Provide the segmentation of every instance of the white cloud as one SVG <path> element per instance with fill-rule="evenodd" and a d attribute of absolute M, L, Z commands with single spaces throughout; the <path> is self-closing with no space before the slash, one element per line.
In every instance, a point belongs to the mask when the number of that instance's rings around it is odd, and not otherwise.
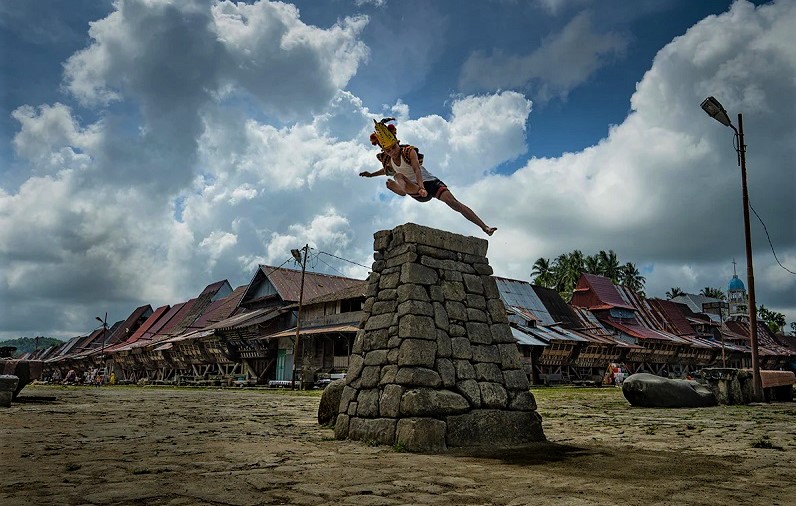
<path fill-rule="evenodd" d="M 460 87 L 471 90 L 496 89 L 532 89 L 534 97 L 543 102 L 555 97 L 566 98 L 569 92 L 586 81 L 599 69 L 624 54 L 628 41 L 625 36 L 612 32 L 599 33 L 594 27 L 589 13 L 585 12 L 576 16 L 558 33 L 547 37 L 538 48 L 528 54 L 514 54 L 474 52 L 461 68 Z"/>

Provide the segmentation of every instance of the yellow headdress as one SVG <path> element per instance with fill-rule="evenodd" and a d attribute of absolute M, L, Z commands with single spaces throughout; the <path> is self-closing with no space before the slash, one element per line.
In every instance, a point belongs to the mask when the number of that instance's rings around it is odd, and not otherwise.
<path fill-rule="evenodd" d="M 378 144 L 384 149 L 388 149 L 399 142 L 393 131 L 388 128 L 387 122 L 396 120 L 393 118 L 385 118 L 377 122 L 374 118 L 375 133 Z"/>

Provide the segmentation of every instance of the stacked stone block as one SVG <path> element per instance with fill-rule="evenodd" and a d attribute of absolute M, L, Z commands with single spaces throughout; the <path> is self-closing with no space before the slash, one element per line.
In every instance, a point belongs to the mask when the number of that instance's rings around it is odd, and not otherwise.
<path fill-rule="evenodd" d="M 335 428 L 336 437 L 399 445 L 415 451 L 441 451 L 448 447 L 516 444 L 544 439 L 541 423 L 526 375 L 522 369 L 520 355 L 486 257 L 487 241 L 408 223 L 391 230 L 375 233 L 373 271 L 370 276 L 364 317 L 355 341 Z"/>

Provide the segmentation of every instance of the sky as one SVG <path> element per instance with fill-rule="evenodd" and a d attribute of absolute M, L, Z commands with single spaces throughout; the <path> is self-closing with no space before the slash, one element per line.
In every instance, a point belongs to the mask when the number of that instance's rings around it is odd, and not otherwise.
<path fill-rule="evenodd" d="M 723 103 L 734 123 L 743 114 L 750 201 L 766 227 L 751 215 L 756 301 L 796 322 L 796 276 L 781 267 L 796 270 L 796 0 L 765 2 L 709 0 L 484 0 L 479 2 L 404 0 L 256 1 L 238 3 L 214 0 L 1 0 L 0 15 L 0 338 L 41 335 L 65 338 L 88 333 L 107 311 L 109 322 L 125 319 L 137 306 L 173 304 L 195 297 L 209 283 L 227 279 L 233 287 L 248 283 L 259 264 L 295 266 L 289 250 L 311 245 L 310 270 L 365 279 L 372 259 L 373 233 L 410 222 L 483 238 L 483 232 L 439 201 L 421 203 L 389 193 L 384 178 L 360 178 L 357 173 L 380 168 L 368 138 L 374 118 L 395 116 L 400 140 L 421 148 L 427 169 L 446 183 L 456 197 L 498 230 L 489 240 L 488 257 L 496 275 L 530 281 L 533 261 L 578 249 L 587 255 L 612 248 L 622 262 L 634 262 L 646 278 L 646 295 L 663 298 L 672 286 L 694 294 L 706 287 L 726 288 L 736 260 L 739 277 L 747 283 L 740 172 L 731 129 L 709 118 L 699 105 L 710 94 Z"/>

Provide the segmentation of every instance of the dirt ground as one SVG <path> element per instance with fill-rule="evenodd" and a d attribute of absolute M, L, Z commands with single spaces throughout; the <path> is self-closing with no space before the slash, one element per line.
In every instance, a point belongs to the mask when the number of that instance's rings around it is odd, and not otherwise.
<path fill-rule="evenodd" d="M 786 403 L 681 410 L 632 408 L 616 388 L 552 388 L 535 390 L 548 442 L 521 448 L 450 452 L 436 455 L 407 454 L 395 448 L 333 439 L 333 431 L 315 423 L 320 394 L 283 391 L 192 389 L 145 387 L 71 387 L 27 386 L 20 397 L 56 396 L 56 400 L 17 403 L 0 411 L 0 503 L 4 505 L 88 504 L 175 505 L 338 504 L 363 505 L 421 504 L 523 505 L 528 504 L 611 505 L 796 504 L 796 404 Z"/>

